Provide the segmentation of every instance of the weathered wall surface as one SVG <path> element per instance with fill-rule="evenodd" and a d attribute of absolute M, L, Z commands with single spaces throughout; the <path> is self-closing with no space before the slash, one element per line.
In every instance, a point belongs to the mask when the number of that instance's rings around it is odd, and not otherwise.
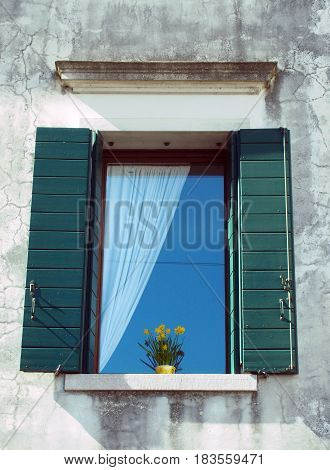
<path fill-rule="evenodd" d="M 0 6 L 1 27 L 0 60 L 1 125 L 0 130 L 0 215 L 1 219 L 0 300 L 1 312 L 0 337 L 1 357 L 0 383 L 1 445 L 10 448 L 140 448 L 232 448 L 325 448 L 330 443 L 329 392 L 328 386 L 330 349 L 329 332 L 329 199 L 330 193 L 329 150 L 330 140 L 329 43 L 330 1 L 244 0 L 223 1 L 215 0 L 119 0 L 115 1 L 42 0 L 38 1 L 4 0 Z M 67 94 L 62 94 L 54 76 L 54 61 L 60 59 L 83 60 L 163 60 L 278 61 L 281 72 L 272 91 L 266 96 L 263 127 L 289 127 L 292 133 L 292 149 L 300 375 L 290 377 L 271 377 L 259 380 L 259 390 L 257 394 L 119 393 L 64 393 L 61 376 L 55 380 L 52 374 L 25 374 L 19 372 L 23 296 L 26 266 L 35 130 L 36 126 L 78 126 L 82 116 L 76 102 Z"/>

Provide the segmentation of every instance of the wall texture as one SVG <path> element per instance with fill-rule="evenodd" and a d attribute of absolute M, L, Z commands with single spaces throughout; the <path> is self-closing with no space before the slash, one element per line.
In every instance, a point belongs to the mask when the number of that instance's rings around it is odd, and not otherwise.
<path fill-rule="evenodd" d="M 175 448 L 251 449 L 258 448 L 326 448 L 330 444 L 329 393 L 328 385 L 330 348 L 329 333 L 329 190 L 330 100 L 329 83 L 330 5 L 328 0 L 231 0 L 119 0 L 115 1 L 77 0 L 3 0 L 0 5 L 1 28 L 0 57 L 1 64 L 0 87 L 1 98 L 0 155 L 1 174 L 0 211 L 1 252 L 0 267 L 0 344 L 1 350 L 0 391 L 0 439 L 3 447 L 31 449 L 82 448 L 150 449 Z M 26 374 L 19 372 L 21 332 L 35 132 L 35 126 L 78 126 L 81 118 L 76 102 L 67 94 L 63 94 L 54 76 L 54 61 L 60 59 L 83 60 L 161 60 L 278 61 L 280 73 L 273 90 L 266 96 L 263 127 L 288 127 L 292 133 L 292 155 L 300 372 L 299 376 L 271 377 L 259 380 L 259 390 L 256 394 L 150 393 L 65 393 L 61 376 L 54 380 L 53 374 Z"/>

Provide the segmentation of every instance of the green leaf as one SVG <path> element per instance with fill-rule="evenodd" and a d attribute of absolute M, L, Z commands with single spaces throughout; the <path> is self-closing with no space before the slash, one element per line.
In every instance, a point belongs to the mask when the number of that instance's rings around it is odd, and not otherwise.
<path fill-rule="evenodd" d="M 145 360 L 140 359 L 142 363 L 146 364 L 145 365 L 153 370 L 155 370 L 155 368 L 144 361 Z"/>

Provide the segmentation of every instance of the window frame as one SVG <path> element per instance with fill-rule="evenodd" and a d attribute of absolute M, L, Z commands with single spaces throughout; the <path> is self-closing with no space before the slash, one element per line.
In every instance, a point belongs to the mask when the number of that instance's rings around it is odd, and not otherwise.
<path fill-rule="evenodd" d="M 145 165 L 155 164 L 162 165 L 181 165 L 194 163 L 200 165 L 206 165 L 206 171 L 208 171 L 208 167 L 213 163 L 216 155 L 217 163 L 222 166 L 224 178 L 224 211 L 225 269 L 225 352 L 226 374 L 230 374 L 229 340 L 228 301 L 229 288 L 228 263 L 227 227 L 228 207 L 228 173 L 230 153 L 229 148 L 225 147 L 217 150 L 211 149 L 157 149 L 153 150 L 133 149 L 117 149 L 103 148 L 101 163 L 102 167 L 101 186 L 100 217 L 100 238 L 98 248 L 98 258 L 99 260 L 97 278 L 97 299 L 96 314 L 95 339 L 94 362 L 93 373 L 100 375 L 99 368 L 100 317 L 101 312 L 102 296 L 103 255 L 105 220 L 106 188 L 107 170 L 109 165 L 120 165 L 124 164 Z M 155 159 L 159 159 L 156 164 Z M 186 157 L 188 152 L 189 158 Z"/>

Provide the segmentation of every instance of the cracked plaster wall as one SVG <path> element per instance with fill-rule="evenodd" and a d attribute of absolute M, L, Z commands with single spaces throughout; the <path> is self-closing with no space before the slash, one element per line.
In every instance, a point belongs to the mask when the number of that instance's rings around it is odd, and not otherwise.
<path fill-rule="evenodd" d="M 215 448 L 324 448 L 329 445 L 329 281 L 329 144 L 329 114 L 330 104 L 329 81 L 329 1 L 247 0 L 220 1 L 216 0 L 127 0 L 109 1 L 47 0 L 39 1 L 3 0 L 0 4 L 0 92 L 1 96 L 0 181 L 1 252 L 0 265 L 0 336 L 1 358 L 0 383 L 0 439 L 2 447 L 13 448 Z M 163 60 L 278 61 L 280 72 L 274 88 L 266 97 L 264 127 L 289 127 L 292 133 L 292 155 L 300 375 L 291 377 L 271 377 L 260 381 L 257 394 L 149 393 L 63 393 L 62 377 L 55 380 L 51 374 L 25 374 L 19 372 L 22 315 L 28 236 L 35 130 L 36 126 L 77 126 L 81 116 L 70 96 L 62 93 L 54 77 L 54 61 L 59 59 L 82 60 Z"/>

